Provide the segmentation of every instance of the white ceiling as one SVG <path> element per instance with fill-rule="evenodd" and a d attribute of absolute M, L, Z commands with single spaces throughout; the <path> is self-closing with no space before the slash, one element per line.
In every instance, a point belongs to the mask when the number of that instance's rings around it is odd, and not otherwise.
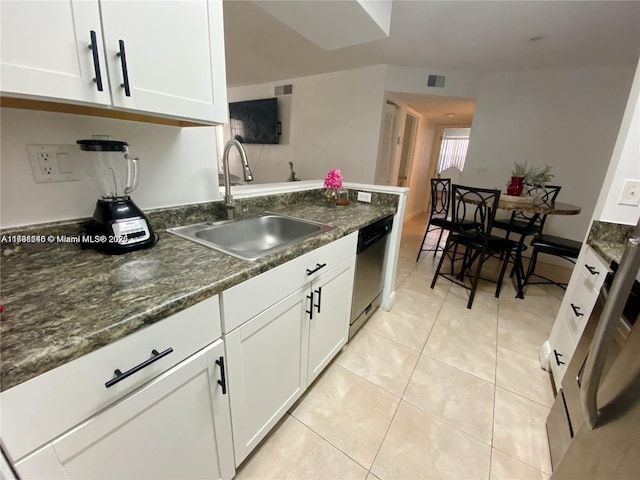
<path fill-rule="evenodd" d="M 394 0 L 389 38 L 330 51 L 325 51 L 277 20 L 251 1 L 224 0 L 227 81 L 229 86 L 248 85 L 379 64 L 420 67 L 482 74 L 518 70 L 567 66 L 622 64 L 637 63 L 640 52 L 640 1 L 416 1 Z M 532 42 L 530 37 L 543 37 Z M 415 104 L 421 97 L 412 97 Z"/>

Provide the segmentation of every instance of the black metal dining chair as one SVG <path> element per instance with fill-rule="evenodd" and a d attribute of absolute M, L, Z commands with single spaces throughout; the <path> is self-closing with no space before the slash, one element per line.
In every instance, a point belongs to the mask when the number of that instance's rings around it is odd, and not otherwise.
<path fill-rule="evenodd" d="M 451 180 L 446 178 L 430 178 L 431 188 L 431 207 L 426 229 L 415 261 L 418 262 L 422 252 L 427 252 L 434 251 L 434 258 L 438 251 L 444 250 L 440 245 L 444 231 L 450 231 L 455 228 L 458 229 L 468 229 L 475 228 L 473 222 L 465 220 L 459 224 L 454 225 L 449 215 L 451 199 Z M 440 231 L 437 242 L 434 248 L 425 248 L 424 244 L 429 233 L 437 229 L 441 230 Z"/>
<path fill-rule="evenodd" d="M 523 288 L 528 285 L 537 284 L 552 284 L 560 287 L 566 290 L 567 284 L 549 278 L 535 272 L 538 256 L 541 253 L 562 258 L 574 264 L 582 247 L 582 243 L 577 241 L 560 237 L 540 233 L 530 242 L 533 249 L 530 263 L 523 284 Z M 541 280 L 532 282 L 532 276 Z"/>
<path fill-rule="evenodd" d="M 435 256 L 438 250 L 442 250 L 440 243 L 443 234 L 445 230 L 449 230 L 450 222 L 447 218 L 449 213 L 451 183 L 451 179 L 434 178 L 430 178 L 431 188 L 431 197 L 430 212 L 425 233 L 421 242 L 416 261 L 419 261 L 422 252 L 426 252 L 433 251 Z M 440 229 L 438 240 L 434 248 L 424 248 L 424 244 L 429 233 L 437 229 Z"/>
<path fill-rule="evenodd" d="M 509 219 L 495 219 L 493 227 L 507 231 L 505 238 L 509 239 L 510 233 L 514 233 L 527 236 L 541 233 L 545 224 L 547 215 L 532 214 L 519 211 L 513 211 Z M 546 205 L 551 205 L 557 197 L 562 187 L 547 185 L 539 187 L 531 187 L 526 191 L 529 196 L 536 196 L 536 202 L 541 202 Z"/>
<path fill-rule="evenodd" d="M 509 239 L 511 234 L 519 235 L 517 247 L 514 251 L 513 267 L 510 273 L 511 278 L 519 267 L 519 275 L 522 280 L 525 276 L 522 259 L 522 254 L 527 248 L 525 242 L 528 237 L 542 233 L 547 218 L 547 214 L 528 213 L 520 211 L 512 211 L 510 218 L 504 219 L 495 219 L 493 228 L 507 231 L 504 238 Z M 562 187 L 558 186 L 546 185 L 547 186 L 529 187 L 526 193 L 530 196 L 536 197 L 536 203 L 550 206 L 556 199 Z M 524 286 L 518 282 L 518 297 L 523 298 L 522 288 Z"/>
<path fill-rule="evenodd" d="M 452 187 L 452 221 L 454 225 L 448 237 L 439 263 L 431 284 L 431 288 L 435 287 L 438 277 L 442 276 L 459 285 L 470 290 L 470 297 L 466 308 L 471 308 L 481 275 L 482 268 L 487 259 L 498 254 L 505 254 L 497 282 L 495 297 L 499 297 L 502 283 L 511 252 L 518 245 L 515 241 L 495 236 L 491 234 L 500 195 L 500 190 L 454 185 Z M 454 265 L 459 258 L 457 251 L 458 247 L 465 247 L 460 268 L 456 273 Z M 451 263 L 451 271 L 447 273 L 441 272 L 445 258 L 449 258 Z M 470 222 L 474 224 L 474 229 L 455 228 L 463 222 Z M 465 277 L 469 278 L 471 286 L 464 282 Z M 471 273 L 467 273 L 472 270 L 475 263 L 475 270 Z"/>

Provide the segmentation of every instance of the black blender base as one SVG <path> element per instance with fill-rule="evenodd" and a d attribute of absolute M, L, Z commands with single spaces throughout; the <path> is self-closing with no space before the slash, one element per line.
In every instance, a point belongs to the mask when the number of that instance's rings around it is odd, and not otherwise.
<path fill-rule="evenodd" d="M 138 250 L 147 249 L 156 245 L 159 239 L 158 235 L 149 229 L 151 237 L 144 241 L 128 244 L 124 244 L 113 241 L 116 238 L 112 230 L 107 226 L 91 221 L 85 228 L 86 233 L 82 235 L 80 244 L 82 249 L 94 249 L 110 255 L 119 255 Z"/>
<path fill-rule="evenodd" d="M 111 199 L 98 199 L 93 217 L 86 228 L 86 235 L 82 237 L 81 248 L 92 248 L 113 255 L 122 254 L 152 247 L 157 243 L 158 237 L 153 231 L 145 215 L 129 197 L 119 197 Z M 148 230 L 149 237 L 142 241 L 132 242 L 132 238 L 138 235 L 147 235 Z M 128 231 L 121 228 L 126 222 L 134 223 L 133 230 L 128 226 Z M 143 228 L 136 228 L 135 222 L 141 223 Z M 139 231 L 146 228 L 146 231 Z M 123 231 L 131 233 L 123 233 Z"/>

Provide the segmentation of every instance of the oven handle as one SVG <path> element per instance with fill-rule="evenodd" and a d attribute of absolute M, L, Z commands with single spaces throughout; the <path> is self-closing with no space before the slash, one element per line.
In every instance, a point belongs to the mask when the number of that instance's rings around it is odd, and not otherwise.
<path fill-rule="evenodd" d="M 598 421 L 597 393 L 609 347 L 617 325 L 622 314 L 626 300 L 630 293 L 640 266 L 640 237 L 631 237 L 627 243 L 619 268 L 616 273 L 592 340 L 583 373 L 580 391 L 580 399 L 585 420 L 590 429 L 594 428 Z"/>

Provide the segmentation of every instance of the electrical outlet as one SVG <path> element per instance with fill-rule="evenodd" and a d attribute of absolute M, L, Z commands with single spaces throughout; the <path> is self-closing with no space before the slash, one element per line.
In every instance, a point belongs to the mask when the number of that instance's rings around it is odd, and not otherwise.
<path fill-rule="evenodd" d="M 82 180 L 82 175 L 81 168 L 76 159 L 78 150 L 77 146 L 73 145 L 27 145 L 30 163 L 35 182 L 38 183 L 61 182 Z"/>
<path fill-rule="evenodd" d="M 41 174 L 46 176 L 50 176 L 54 173 L 53 168 L 54 168 L 48 152 L 42 151 L 37 153 L 37 158 L 40 169 Z"/>
<path fill-rule="evenodd" d="M 357 195 L 357 200 L 362 202 L 371 203 L 371 193 L 367 192 L 358 192 Z"/>
<path fill-rule="evenodd" d="M 640 205 L 640 180 L 626 179 L 619 199 L 618 204 L 636 206 Z"/>

